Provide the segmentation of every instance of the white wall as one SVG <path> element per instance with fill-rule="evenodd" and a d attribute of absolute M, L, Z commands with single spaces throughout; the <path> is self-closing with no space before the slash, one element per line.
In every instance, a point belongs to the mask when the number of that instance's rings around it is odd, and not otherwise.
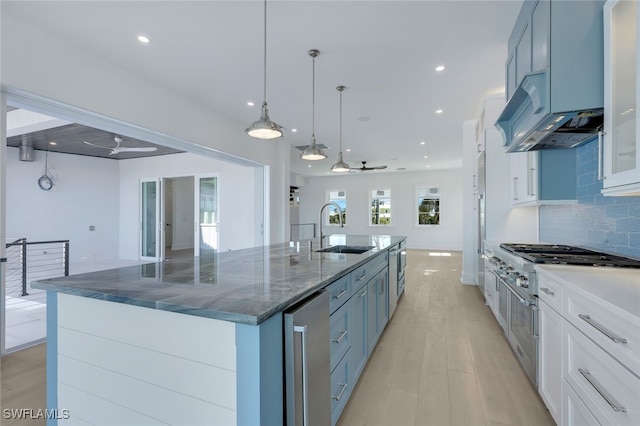
<path fill-rule="evenodd" d="M 362 234 L 386 234 L 407 236 L 407 247 L 417 249 L 462 250 L 462 169 L 449 169 L 424 172 L 384 173 L 369 172 L 360 174 L 307 178 L 305 185 L 300 187 L 300 204 L 299 217 L 300 223 L 318 223 L 320 207 L 327 201 L 327 190 L 345 190 L 347 199 L 347 223 L 343 229 L 338 226 L 324 226 L 324 234 L 335 233 Z M 440 226 L 420 227 L 415 225 L 415 211 L 417 204 L 415 197 L 415 186 L 439 186 L 441 193 L 441 222 Z M 369 190 L 374 189 L 384 189 L 391 188 L 392 206 L 392 226 L 370 226 Z"/>
<path fill-rule="evenodd" d="M 118 161 L 114 160 L 55 153 L 49 153 L 48 166 L 54 185 L 50 191 L 41 190 L 37 183 L 44 170 L 45 153 L 41 151 L 34 151 L 35 159 L 32 163 L 19 161 L 19 148 L 7 147 L 6 168 L 7 183 L 6 188 L 6 234 L 8 238 L 18 238 L 25 237 L 33 241 L 58 240 L 70 240 L 70 263 L 74 262 L 110 259 L 116 258 L 118 249 L 119 184 Z M 94 231 L 88 230 L 91 225 L 96 226 Z"/>
<path fill-rule="evenodd" d="M 257 207 L 254 203 L 255 168 L 241 166 L 218 160 L 187 153 L 125 160 L 120 161 L 120 203 L 119 252 L 122 259 L 138 259 L 139 181 L 143 178 L 168 177 L 182 177 L 190 175 L 218 175 L 220 226 L 220 250 L 232 250 L 255 246 L 253 227 Z M 174 185 L 174 197 L 177 192 Z"/>
<path fill-rule="evenodd" d="M 270 173 L 266 181 L 269 192 L 267 197 L 269 212 L 265 232 L 268 238 L 267 243 L 285 241 L 288 230 L 288 204 L 287 193 L 289 173 L 288 163 L 281 160 L 290 157 L 288 143 L 284 140 L 259 142 L 243 133 L 247 123 L 240 123 L 229 120 L 220 112 L 208 109 L 179 93 L 173 92 L 100 57 L 100 51 L 82 50 L 4 12 L 2 16 L 2 83 L 8 87 L 19 89 L 65 105 L 70 105 L 165 135 L 170 135 L 185 141 L 269 166 Z M 132 235 L 132 229 L 126 229 L 126 235 Z"/>

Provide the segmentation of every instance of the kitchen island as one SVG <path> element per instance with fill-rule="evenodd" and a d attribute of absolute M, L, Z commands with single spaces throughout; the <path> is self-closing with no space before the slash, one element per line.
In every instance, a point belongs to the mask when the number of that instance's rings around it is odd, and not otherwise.
<path fill-rule="evenodd" d="M 319 252 L 319 240 L 286 243 L 222 253 L 204 257 L 186 258 L 34 282 L 33 287 L 47 290 L 47 404 L 49 409 L 69 410 L 70 419 L 50 419 L 48 425 L 69 422 L 75 424 L 213 424 L 284 425 L 283 311 L 384 255 L 405 238 L 383 235 L 331 235 L 325 239 L 325 245 L 372 246 L 362 254 Z"/>

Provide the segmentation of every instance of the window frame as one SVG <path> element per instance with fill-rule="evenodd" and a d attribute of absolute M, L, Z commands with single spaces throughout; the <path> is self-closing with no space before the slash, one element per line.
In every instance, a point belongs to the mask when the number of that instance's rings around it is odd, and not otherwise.
<path fill-rule="evenodd" d="M 347 201 L 347 191 L 343 189 L 332 189 L 326 191 L 326 198 L 327 202 L 343 199 L 344 200 L 343 217 L 343 224 L 346 226 Z M 334 223 L 330 223 L 330 215 L 332 210 L 336 210 L 334 206 L 329 205 L 323 213 L 323 226 L 340 226 L 340 222 Z M 332 193 L 338 193 L 338 198 L 332 199 L 331 196 Z M 341 197 L 339 196 L 340 192 L 341 193 L 345 194 Z"/>
<path fill-rule="evenodd" d="M 368 217 L 368 226 L 373 227 L 388 227 L 393 225 L 392 206 L 392 190 L 389 186 L 385 188 L 369 188 L 368 193 L 368 207 L 367 211 Z M 373 203 L 375 198 L 381 198 L 388 199 L 389 205 L 389 214 L 388 212 L 389 222 L 387 223 L 380 223 L 376 224 L 372 223 Z M 373 192 L 385 191 L 385 195 L 385 196 L 378 197 L 374 197 Z M 386 195 L 388 191 L 388 197 Z"/>
<path fill-rule="evenodd" d="M 422 185 L 416 185 L 414 189 L 414 196 L 412 201 L 414 214 L 414 226 L 419 228 L 428 227 L 434 227 L 442 225 L 441 208 L 442 195 L 441 190 L 441 186 L 437 185 L 424 184 Z M 432 199 L 437 199 L 436 212 L 438 219 L 438 223 L 427 223 L 421 224 L 420 221 L 421 214 L 419 210 L 421 203 L 417 203 L 419 199 L 425 200 L 425 197 L 420 195 L 421 191 L 429 191 L 434 188 L 437 189 L 437 198 Z"/>

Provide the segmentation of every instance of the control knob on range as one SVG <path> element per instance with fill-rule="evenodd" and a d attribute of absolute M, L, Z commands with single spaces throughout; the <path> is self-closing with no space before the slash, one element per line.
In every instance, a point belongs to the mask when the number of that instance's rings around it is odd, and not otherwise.
<path fill-rule="evenodd" d="M 528 288 L 529 286 L 528 280 L 526 276 L 519 274 L 516 277 L 516 282 L 517 286 L 525 288 Z"/>

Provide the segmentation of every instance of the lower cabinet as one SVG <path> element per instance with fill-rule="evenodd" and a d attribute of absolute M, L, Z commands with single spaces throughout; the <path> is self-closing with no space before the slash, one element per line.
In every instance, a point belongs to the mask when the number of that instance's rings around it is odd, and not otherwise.
<path fill-rule="evenodd" d="M 332 425 L 336 424 L 373 350 L 389 319 L 388 293 L 389 289 L 387 253 L 373 259 L 347 276 L 326 287 L 335 298 L 333 306 L 341 306 L 330 312 L 331 382 L 331 409 Z M 343 287 L 345 281 L 350 282 L 350 286 Z"/>
<path fill-rule="evenodd" d="M 562 351 L 562 316 L 541 299 L 539 305 L 539 317 L 540 337 L 538 347 L 539 377 L 538 391 L 551 415 L 557 424 L 561 424 L 562 384 L 562 361 L 560 355 Z"/>

